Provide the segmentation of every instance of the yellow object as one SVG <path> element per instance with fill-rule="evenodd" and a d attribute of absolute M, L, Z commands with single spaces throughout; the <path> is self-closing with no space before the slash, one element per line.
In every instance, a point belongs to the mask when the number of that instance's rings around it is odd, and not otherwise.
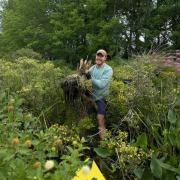
<path fill-rule="evenodd" d="M 86 174 L 82 172 L 82 169 L 81 169 L 76 172 L 76 176 L 71 180 L 92 180 L 94 178 L 98 180 L 105 180 L 105 179 L 98 167 L 94 161 L 93 162 L 92 167 L 89 173 L 86 173 Z"/>

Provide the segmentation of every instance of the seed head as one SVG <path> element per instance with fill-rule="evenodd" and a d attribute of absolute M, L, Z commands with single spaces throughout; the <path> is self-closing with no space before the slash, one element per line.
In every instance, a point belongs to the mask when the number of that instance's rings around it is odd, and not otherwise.
<path fill-rule="evenodd" d="M 90 167 L 86 165 L 87 166 L 83 166 L 81 170 L 83 175 L 86 176 L 90 173 Z"/>
<path fill-rule="evenodd" d="M 33 167 L 37 169 L 41 167 L 41 162 L 40 161 L 36 161 L 33 165 Z"/>
<path fill-rule="evenodd" d="M 14 111 L 14 106 L 13 105 L 9 105 L 8 108 L 8 112 L 10 112 Z"/>
<path fill-rule="evenodd" d="M 54 141 L 53 145 L 54 147 L 58 147 L 63 144 L 62 140 L 61 139 L 57 139 L 59 140 Z"/>
<path fill-rule="evenodd" d="M 54 164 L 55 165 L 53 160 L 47 160 L 45 164 L 45 168 L 46 170 L 50 170 L 54 168 Z"/>
<path fill-rule="evenodd" d="M 20 142 L 18 138 L 13 138 L 11 143 L 13 144 L 11 145 L 18 145 Z"/>

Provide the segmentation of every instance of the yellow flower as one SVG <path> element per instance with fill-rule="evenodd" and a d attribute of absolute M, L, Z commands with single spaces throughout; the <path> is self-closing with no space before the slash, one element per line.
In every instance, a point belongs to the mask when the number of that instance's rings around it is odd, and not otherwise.
<path fill-rule="evenodd" d="M 73 141 L 73 145 L 77 145 L 78 144 L 77 141 Z"/>
<path fill-rule="evenodd" d="M 11 98 L 9 102 L 9 104 L 14 104 L 15 103 L 15 99 Z"/>
<path fill-rule="evenodd" d="M 27 140 L 25 143 L 29 149 L 32 145 L 32 141 L 31 140 Z"/>
<path fill-rule="evenodd" d="M 54 135 L 54 139 L 57 139 L 59 137 L 55 136 Z"/>
<path fill-rule="evenodd" d="M 51 150 L 54 151 L 57 149 L 54 147 L 52 147 Z"/>

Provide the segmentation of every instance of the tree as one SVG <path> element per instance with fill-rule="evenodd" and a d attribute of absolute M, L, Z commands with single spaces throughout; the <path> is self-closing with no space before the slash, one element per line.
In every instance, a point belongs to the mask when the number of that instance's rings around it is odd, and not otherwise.
<path fill-rule="evenodd" d="M 48 9 L 48 1 L 43 1 L 33 0 L 29 1 L 23 0 L 10 0 L 7 4 L 3 13 L 3 19 L 2 24 L 4 41 L 4 45 L 7 52 L 11 52 L 21 48 L 24 47 L 32 48 L 36 51 L 43 53 L 47 50 L 48 50 L 48 32 L 50 28 L 49 24 Z"/>
<path fill-rule="evenodd" d="M 11 53 L 22 48 L 29 48 L 42 54 L 45 58 L 54 59 L 64 59 L 68 62 L 75 64 L 79 61 L 79 58 L 91 57 L 99 48 L 103 48 L 107 50 L 111 56 L 120 55 L 127 58 L 129 55 L 142 53 L 148 51 L 152 48 L 167 47 L 171 47 L 178 48 L 180 40 L 179 22 L 180 18 L 178 13 L 180 10 L 180 6 L 177 0 L 98 0 L 76 0 L 72 1 L 68 0 L 33 0 L 29 1 L 23 0 L 10 0 L 5 3 L 2 15 L 2 26 L 1 43 L 2 44 L 1 50 L 7 53 Z"/>

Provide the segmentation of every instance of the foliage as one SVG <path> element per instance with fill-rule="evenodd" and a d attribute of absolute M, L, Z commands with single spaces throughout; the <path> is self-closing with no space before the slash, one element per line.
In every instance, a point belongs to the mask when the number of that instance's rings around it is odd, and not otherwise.
<path fill-rule="evenodd" d="M 108 103 L 106 119 L 108 129 L 105 138 L 99 142 L 97 130 L 97 124 L 95 120 L 95 116 L 86 116 L 86 113 L 80 115 L 80 101 L 77 101 L 73 104 L 67 106 L 61 89 L 59 85 L 67 74 L 72 72 L 65 64 L 55 65 L 49 61 L 40 61 L 28 58 L 19 58 L 14 61 L 9 61 L 1 59 L 0 76 L 0 129 L 1 133 L 0 142 L 0 175 L 1 179 L 33 179 L 34 177 L 38 179 L 62 179 L 66 176 L 68 180 L 74 176 L 76 171 L 81 167 L 88 162 L 87 158 L 94 159 L 107 179 L 145 179 L 150 178 L 169 179 L 173 179 L 180 176 L 179 165 L 180 156 L 179 155 L 180 146 L 179 139 L 179 124 L 180 88 L 178 71 L 173 68 L 168 68 L 164 67 L 164 62 L 165 56 L 156 54 L 138 57 L 134 60 L 126 61 L 118 60 L 111 62 L 107 62 L 113 67 L 114 73 L 109 96 L 107 99 Z M 89 86 L 89 81 L 81 85 Z"/>
<path fill-rule="evenodd" d="M 60 82 L 61 78 L 65 76 L 66 72 L 59 68 L 55 68 L 52 62 L 48 62 L 42 63 L 39 61 L 32 59 L 23 57 L 16 60 L 12 62 L 4 60 L 1 60 L 0 74 L 1 82 L 0 80 L 1 89 L 9 89 L 9 91 L 18 93 L 21 97 L 25 99 L 24 104 L 24 108 L 27 108 L 35 114 L 42 116 L 47 116 L 51 113 L 57 114 L 64 110 L 59 108 L 60 111 L 55 110 L 55 107 L 61 107 L 60 103 L 63 103 L 62 91 L 60 88 Z M 51 122 L 47 122 L 47 124 L 49 123 Z"/>
<path fill-rule="evenodd" d="M 74 65 L 78 62 L 79 58 L 84 57 L 82 58 L 90 57 L 99 48 L 106 48 L 111 56 L 120 55 L 125 58 L 127 58 L 133 54 L 148 52 L 150 49 L 157 50 L 164 48 L 164 47 L 179 48 L 179 23 L 180 19 L 178 14 L 180 7 L 178 0 L 159 0 L 155 1 L 137 0 L 127 0 L 126 2 L 123 0 L 115 1 L 117 0 L 82 0 L 69 2 L 68 0 L 58 1 L 51 1 L 45 0 L 41 1 L 35 0 L 28 1 L 12 0 L 4 1 L 3 9 L 1 12 L 1 25 L 2 33 L 0 36 L 0 54 L 1 56 L 13 53 L 22 48 L 29 48 L 43 55 L 44 58 L 49 59 L 64 59 Z"/>
<path fill-rule="evenodd" d="M 20 57 L 25 57 L 33 59 L 39 59 L 40 60 L 42 58 L 40 54 L 36 52 L 35 52 L 31 49 L 23 48 L 18 50 L 11 56 L 15 59 L 16 59 Z"/>
<path fill-rule="evenodd" d="M 7 179 L 11 178 L 20 179 L 31 179 L 35 178 L 40 179 L 47 179 L 52 178 L 59 179 L 63 179 L 63 177 L 70 179 L 74 176 L 76 171 L 80 167 L 85 163 L 81 160 L 82 152 L 86 147 L 82 145 L 85 141 L 82 137 L 82 139 L 76 134 L 72 131 L 69 131 L 68 127 L 62 126 L 54 125 L 48 129 L 43 130 L 39 120 L 31 114 L 27 112 L 27 113 L 21 108 L 22 104 L 22 99 L 18 95 L 1 93 L 1 103 L 2 111 L 0 112 L 1 122 L 0 127 L 1 135 L 0 144 L 1 148 L 0 153 L 0 161 L 1 159 L 0 168 L 0 175 L 1 179 Z"/>
<path fill-rule="evenodd" d="M 176 159 L 179 159 L 178 151 L 179 151 L 178 135 L 179 129 L 179 123 L 178 119 L 180 118 L 178 109 L 179 105 L 179 83 L 178 79 L 179 75 L 177 71 L 173 68 L 169 69 L 163 67 L 165 57 L 162 55 L 154 55 L 152 56 L 145 56 L 137 57 L 135 61 L 131 61 L 128 63 L 119 63 L 119 65 L 111 63 L 114 70 L 114 81 L 113 79 L 108 102 L 108 110 L 106 118 L 108 119 L 107 123 L 111 126 L 112 137 L 105 143 L 110 146 L 112 142 L 119 142 L 116 138 L 117 134 L 127 130 L 128 134 L 128 139 L 132 144 L 127 144 L 119 143 L 125 148 L 125 152 L 128 153 L 132 146 L 137 146 L 147 151 L 150 147 L 154 151 L 158 152 L 158 158 L 162 158 L 164 159 L 163 163 L 167 164 L 167 166 L 177 168 L 178 164 Z M 146 164 L 149 160 L 148 159 L 142 164 L 144 167 L 140 166 L 141 162 L 136 168 L 138 169 L 126 170 L 131 167 L 130 163 L 126 164 L 125 168 L 125 172 L 118 172 L 120 176 L 124 176 L 129 179 L 130 172 L 135 173 L 136 176 L 143 179 L 149 173 L 152 177 L 157 175 L 152 168 L 148 169 Z M 177 171 L 162 165 L 162 174 L 160 178 L 162 178 L 168 174 L 173 176 L 177 173 L 178 175 L 178 169 Z M 108 153 L 102 151 L 96 153 L 101 157 L 105 157 L 101 154 Z M 107 156 L 105 160 L 107 164 L 114 164 L 109 160 Z M 124 158 L 123 152 L 118 153 L 120 159 L 122 153 Z M 131 166 L 134 167 L 136 163 L 134 161 Z M 107 146 L 104 147 L 110 152 L 111 152 Z M 125 72 L 127 72 L 127 77 L 125 73 Z M 168 148 L 168 154 L 166 153 Z"/>
<path fill-rule="evenodd" d="M 136 144 L 129 144 L 127 141 L 128 133 L 126 132 L 119 131 L 117 135 L 112 135 L 112 133 L 110 132 L 106 132 L 106 136 L 105 137 L 101 143 L 100 148 L 104 148 L 101 150 L 102 155 L 97 152 L 97 154 L 104 158 L 107 158 L 108 160 L 108 156 L 115 156 L 116 161 L 110 163 L 110 165 L 117 171 L 118 169 L 119 173 L 119 176 L 122 176 L 122 178 L 129 178 L 134 174 L 134 170 L 141 167 L 141 168 L 145 167 L 145 162 L 149 159 L 151 158 L 152 152 L 151 150 L 144 150 L 140 147 L 137 147 Z M 102 151 L 103 149 L 107 151 L 108 152 L 104 152 Z M 105 155 L 107 156 L 102 156 Z"/>

